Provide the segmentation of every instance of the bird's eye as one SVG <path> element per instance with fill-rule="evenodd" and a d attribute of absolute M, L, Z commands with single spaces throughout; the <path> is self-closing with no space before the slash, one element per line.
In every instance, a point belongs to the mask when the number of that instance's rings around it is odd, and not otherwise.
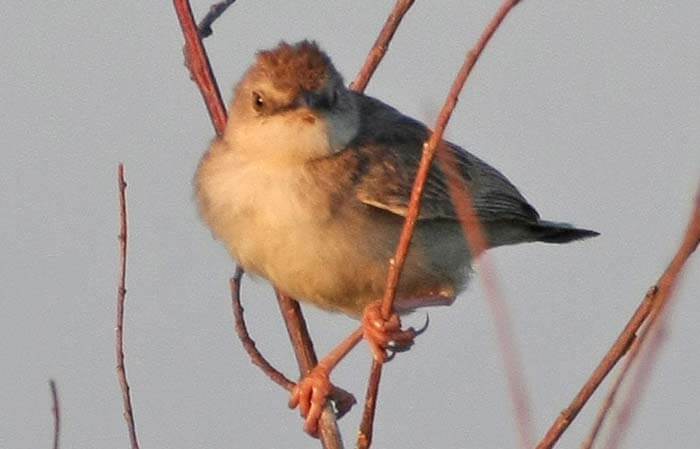
<path fill-rule="evenodd" d="M 260 111 L 264 108 L 265 104 L 263 97 L 257 92 L 253 92 L 253 104 L 254 108 L 258 111 Z"/>

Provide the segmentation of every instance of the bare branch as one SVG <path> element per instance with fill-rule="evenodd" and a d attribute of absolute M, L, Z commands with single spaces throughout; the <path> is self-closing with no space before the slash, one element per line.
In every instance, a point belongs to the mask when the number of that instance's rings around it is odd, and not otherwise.
<path fill-rule="evenodd" d="M 382 365 L 373 360 L 370 372 L 365 400 L 365 404 L 362 418 L 358 434 L 357 449 L 368 449 L 371 445 L 373 434 L 373 427 L 376 408 L 376 403 L 378 399 L 378 393 L 382 372 Z"/>
<path fill-rule="evenodd" d="M 683 242 L 671 263 L 655 286 L 651 288 L 623 330 L 598 366 L 567 408 L 561 413 L 549 429 L 542 441 L 538 444 L 537 449 L 548 449 L 553 447 L 575 418 L 593 393 L 615 365 L 629 351 L 640 346 L 641 342 L 635 341 L 637 332 L 647 320 L 650 324 L 640 335 L 639 340 L 646 334 L 651 327 L 651 314 L 658 315 L 658 311 L 668 300 L 672 292 L 679 274 L 688 258 L 697 247 L 700 239 L 700 214 L 696 198 L 696 204 L 691 222 Z M 629 370 L 628 364 L 633 362 L 634 358 L 631 354 L 623 369 L 623 373 Z M 613 385 L 613 389 L 618 388 Z"/>
<path fill-rule="evenodd" d="M 639 357 L 639 366 L 634 375 L 631 386 L 626 399 L 623 404 L 606 446 L 607 449 L 613 449 L 619 446 L 640 400 L 645 387 L 648 383 L 655 362 L 659 354 L 665 333 L 666 321 L 666 310 L 675 290 L 681 273 L 688 259 L 697 248 L 700 241 L 700 188 L 695 196 L 695 203 L 691 216 L 682 244 L 666 270 L 653 289 L 655 294 L 653 306 L 648 319 L 648 323 L 640 332 L 638 337 L 632 344 L 620 377 L 624 376 Z"/>
<path fill-rule="evenodd" d="M 240 296 L 240 289 L 243 270 L 237 266 L 234 276 L 230 281 L 232 305 L 235 323 L 235 329 L 243 347 L 250 357 L 252 363 L 257 366 L 274 382 L 286 390 L 291 390 L 296 384 L 271 365 L 266 359 L 258 350 L 254 341 L 250 336 L 244 318 L 244 310 L 241 303 Z"/>
<path fill-rule="evenodd" d="M 234 276 L 230 281 L 232 300 L 232 305 L 234 316 L 236 333 L 241 341 L 242 345 L 250 357 L 252 363 L 260 368 L 272 381 L 289 392 L 296 384 L 269 363 L 265 357 L 261 354 L 257 348 L 254 340 L 250 337 L 244 317 L 244 310 L 241 303 L 240 294 L 241 281 L 244 271 L 238 266 Z M 340 387 L 334 386 L 329 397 L 334 401 L 336 408 L 336 418 L 338 419 L 345 415 L 352 407 L 356 402 L 353 395 Z"/>
<path fill-rule="evenodd" d="M 188 0 L 174 0 L 174 5 L 185 39 L 185 45 L 183 50 L 185 57 L 185 64 L 189 69 L 191 78 L 197 85 L 202 95 L 217 136 L 221 135 L 225 129 L 227 116 L 222 99 L 197 27 L 194 21 L 190 5 Z"/>
<path fill-rule="evenodd" d="M 303 316 L 298 302 L 276 290 L 279 308 L 284 318 L 290 340 L 294 349 L 301 376 L 307 375 L 318 363 L 317 357 Z M 337 425 L 336 418 L 330 403 L 326 403 L 319 422 L 319 435 L 324 449 L 342 449 L 343 445 Z"/>
<path fill-rule="evenodd" d="M 620 358 L 624 356 L 636 336 L 636 332 L 646 319 L 651 309 L 654 296 L 648 293 L 616 340 L 568 407 L 561 412 L 538 445 L 536 449 L 548 449 L 553 447 L 572 422 L 589 399 Z"/>
<path fill-rule="evenodd" d="M 214 22 L 225 12 L 227 8 L 233 4 L 237 0 L 224 0 L 214 4 L 210 7 L 209 11 L 205 16 L 200 22 L 198 28 L 199 34 L 202 40 L 214 33 L 211 27 Z"/>
<path fill-rule="evenodd" d="M 126 289 L 127 243 L 128 234 L 126 192 L 126 186 L 124 170 L 124 166 L 120 163 L 118 167 L 118 181 L 120 212 L 120 231 L 119 235 L 120 249 L 120 270 L 117 297 L 116 328 L 115 326 L 116 340 L 116 345 L 117 375 L 121 389 L 123 402 L 123 415 L 127 425 L 132 449 L 139 449 L 139 445 L 137 440 L 133 410 L 130 394 L 130 389 L 126 375 L 125 362 L 123 346 L 123 330 Z"/>
<path fill-rule="evenodd" d="M 420 208 L 423 192 L 431 165 L 439 146 L 442 141 L 442 136 L 453 111 L 456 105 L 461 91 L 470 73 L 486 45 L 510 10 L 517 4 L 519 0 L 508 0 L 503 3 L 476 43 L 475 47 L 468 52 L 464 62 L 453 83 L 449 93 L 440 113 L 433 133 L 424 145 L 423 153 L 413 186 L 408 210 L 395 256 L 390 263 L 382 310 L 383 314 L 388 317 L 392 309 L 400 274 L 407 256 Z M 369 385 L 363 418 L 373 419 L 376 400 L 372 395 L 373 391 L 375 396 L 380 378 L 381 365 L 373 361 L 370 377 L 372 381 Z M 373 425 L 363 419 L 357 444 L 359 448 L 369 447 L 369 443 L 363 447 L 364 442 L 371 442 L 371 435 L 364 434 L 362 429 L 371 430 Z"/>
<path fill-rule="evenodd" d="M 363 92 L 374 72 L 386 53 L 390 42 L 393 38 L 395 32 L 402 20 L 404 16 L 413 4 L 415 0 L 397 0 L 381 31 L 367 56 L 364 64 L 354 81 L 350 84 L 350 89 L 354 90 L 358 92 Z"/>
<path fill-rule="evenodd" d="M 52 400 L 52 410 L 54 421 L 53 445 L 53 449 L 59 449 L 60 433 L 60 407 L 56 384 L 52 378 L 49 382 Z"/>
<path fill-rule="evenodd" d="M 631 367 L 630 363 L 625 363 L 622 369 L 616 377 L 597 414 L 593 425 L 587 437 L 582 444 L 580 449 L 588 449 L 592 448 L 615 401 L 616 396 L 628 371 Z M 650 308 L 654 300 L 658 288 L 654 286 L 647 291 L 644 302 L 648 303 Z M 623 357 L 636 340 L 636 334 L 633 334 L 628 347 L 620 356 Z M 644 318 L 645 320 L 642 324 L 646 322 L 646 318 L 648 314 L 649 309 L 647 309 L 647 314 Z M 630 362 L 628 357 L 627 362 Z"/>

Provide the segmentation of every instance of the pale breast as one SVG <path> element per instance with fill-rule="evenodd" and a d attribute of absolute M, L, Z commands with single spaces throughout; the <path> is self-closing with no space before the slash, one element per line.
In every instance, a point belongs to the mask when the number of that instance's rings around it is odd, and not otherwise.
<path fill-rule="evenodd" d="M 248 271 L 265 278 L 288 293 L 301 299 L 306 299 L 325 309 L 345 309 L 344 303 L 353 302 L 377 279 L 383 278 L 384 260 L 379 267 L 371 251 L 362 247 L 364 230 L 361 217 L 339 206 L 343 199 L 319 187 L 314 175 L 299 165 L 276 166 L 267 164 L 263 161 L 243 162 L 228 151 L 218 151 L 214 148 L 203 160 L 197 174 L 197 195 L 203 217 L 217 238 L 224 243 L 233 257 Z"/>

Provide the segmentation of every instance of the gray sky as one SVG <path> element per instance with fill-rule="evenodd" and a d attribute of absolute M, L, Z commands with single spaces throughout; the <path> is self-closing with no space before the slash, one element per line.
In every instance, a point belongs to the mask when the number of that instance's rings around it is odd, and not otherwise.
<path fill-rule="evenodd" d="M 233 264 L 197 218 L 191 191 L 192 173 L 213 132 L 198 92 L 182 64 L 182 36 L 170 2 L 81 2 L 0 2 L 0 101 L 2 163 L 0 167 L 0 342 L 0 448 L 49 447 L 52 426 L 47 378 L 57 380 L 63 413 L 63 448 L 124 448 L 128 445 L 114 369 L 113 329 L 118 255 L 117 162 L 126 163 L 131 237 L 126 328 L 127 363 L 142 448 L 320 447 L 301 432 L 301 419 L 286 407 L 287 395 L 252 367 L 233 333 L 227 283 Z M 525 0 L 506 20 L 474 71 L 448 129 L 448 136 L 501 169 L 545 217 L 599 230 L 600 238 L 564 246 L 537 244 L 498 249 L 491 254 L 508 301 L 532 399 L 534 426 L 539 437 L 575 394 L 675 251 L 687 220 L 700 173 L 700 4 L 696 2 L 550 2 Z M 514 448 L 517 441 L 500 355 L 479 280 L 451 308 L 431 310 L 431 326 L 414 347 L 385 367 L 376 424 L 376 448 Z M 206 41 L 225 99 L 257 50 L 287 39 L 314 38 L 328 51 L 348 81 L 354 77 L 394 1 L 359 0 L 350 2 L 240 0 L 215 26 L 215 35 Z M 432 123 L 464 55 L 495 10 L 499 1 L 417 1 L 367 91 L 407 113 Z M 673 307 L 670 333 L 624 447 L 693 449 L 699 445 L 700 362 L 698 358 L 700 262 L 690 262 Z M 296 367 L 268 284 L 245 280 L 244 299 L 253 336 L 269 359 L 293 378 Z M 357 324 L 352 319 L 309 310 L 307 315 L 318 350 L 323 354 Z M 363 344 L 333 375 L 334 381 L 362 398 L 371 357 Z M 603 395 L 598 393 L 561 442 L 560 448 L 579 447 Z M 359 407 L 340 422 L 350 448 L 360 416 Z M 195 1 L 197 16 L 207 11 L 210 1 Z M 408 325 L 422 322 L 422 313 L 404 319 Z"/>

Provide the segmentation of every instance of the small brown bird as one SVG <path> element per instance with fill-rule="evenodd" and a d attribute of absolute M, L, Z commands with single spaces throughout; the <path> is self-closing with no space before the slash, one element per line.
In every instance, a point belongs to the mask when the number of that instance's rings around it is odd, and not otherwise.
<path fill-rule="evenodd" d="M 385 347 L 393 340 L 408 344 L 411 336 L 401 330 L 397 315 L 384 322 L 373 305 L 383 296 L 389 259 L 394 255 L 423 146 L 431 132 L 424 124 L 371 97 L 348 90 L 329 57 L 312 42 L 304 41 L 291 45 L 283 42 L 273 49 L 261 52 L 236 87 L 225 134 L 215 140 L 200 162 L 196 175 L 196 192 L 201 215 L 216 236 L 246 271 L 263 277 L 292 297 L 331 311 L 339 311 L 370 323 L 366 335 L 377 358 L 382 361 Z M 427 305 L 449 304 L 465 286 L 472 258 L 449 194 L 445 175 L 438 166 L 432 166 L 416 230 L 398 289 L 396 308 L 401 311 Z M 445 148 L 456 157 L 463 180 L 467 184 L 490 247 L 536 241 L 563 243 L 599 234 L 562 223 L 541 220 L 537 212 L 499 171 L 453 143 L 444 142 Z M 306 429 L 314 434 L 328 388 L 318 384 L 329 375 L 321 367 L 309 382 L 302 381 L 293 398 L 307 418 Z"/>

